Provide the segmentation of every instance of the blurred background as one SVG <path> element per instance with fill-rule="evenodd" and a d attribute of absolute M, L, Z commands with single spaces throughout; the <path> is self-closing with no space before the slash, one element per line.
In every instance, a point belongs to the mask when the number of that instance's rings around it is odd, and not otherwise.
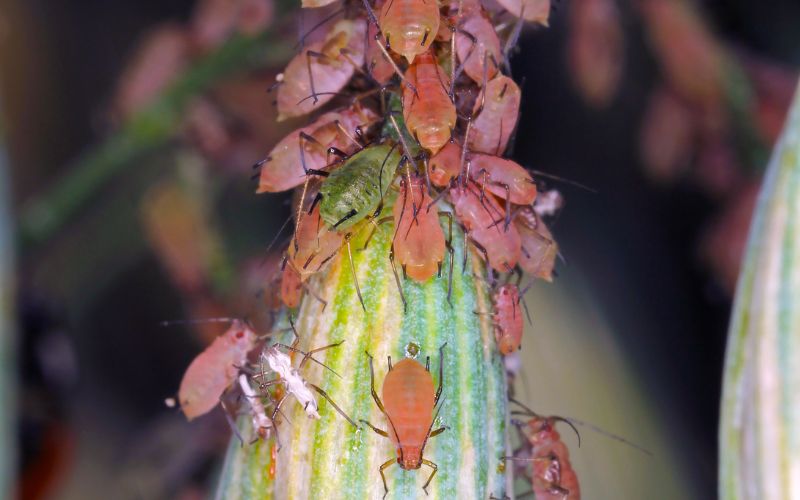
<path fill-rule="evenodd" d="M 163 402 L 176 391 L 186 365 L 221 328 L 159 327 L 162 320 L 247 315 L 268 322 L 278 257 L 266 251 L 288 215 L 288 195 L 255 195 L 250 166 L 298 122 L 276 124 L 270 84 L 296 50 L 295 40 L 325 14 L 298 14 L 299 6 L 285 0 L 0 0 L 0 357 L 4 383 L 0 395 L 0 489 L 22 498 L 203 498 L 211 489 L 229 431 L 219 410 L 190 424 Z M 564 0 L 555 2 L 549 28 L 526 28 L 511 63 L 514 77 L 523 83 L 523 107 L 514 156 L 523 165 L 591 187 L 546 180 L 565 195 L 566 205 L 553 228 L 565 260 L 554 284 L 537 283 L 526 299 L 535 319 L 526 334 L 517 393 L 540 413 L 565 415 L 589 421 L 653 451 L 653 458 L 586 429 L 582 447 L 564 430 L 586 498 L 715 498 L 718 400 L 727 321 L 751 211 L 769 152 L 780 131 L 800 68 L 800 1 Z"/>

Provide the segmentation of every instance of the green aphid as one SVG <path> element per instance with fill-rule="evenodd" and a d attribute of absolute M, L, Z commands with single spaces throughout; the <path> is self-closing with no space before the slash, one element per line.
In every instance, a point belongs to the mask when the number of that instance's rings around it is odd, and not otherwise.
<path fill-rule="evenodd" d="M 417 157 L 421 151 L 420 145 L 406 127 L 404 118 L 402 112 L 402 101 L 398 93 L 390 92 L 388 102 L 388 112 L 392 114 L 401 132 L 406 145 L 409 149 L 408 153 L 413 157 Z M 381 133 L 383 137 L 390 138 L 401 147 L 401 142 L 397 130 L 391 120 L 387 118 L 384 123 Z"/>
<path fill-rule="evenodd" d="M 339 230 L 343 230 L 374 214 L 393 181 L 402 156 L 399 146 L 387 141 L 387 143 L 367 147 L 347 159 L 325 179 L 320 189 L 321 200 L 320 205 L 320 215 L 324 222 L 330 226 Z"/>

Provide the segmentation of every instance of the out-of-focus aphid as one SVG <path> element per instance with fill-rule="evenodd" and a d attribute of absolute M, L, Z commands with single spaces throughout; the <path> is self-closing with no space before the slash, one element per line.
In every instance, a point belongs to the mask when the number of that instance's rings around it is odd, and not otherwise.
<path fill-rule="evenodd" d="M 365 420 L 360 420 L 380 435 L 389 438 L 395 445 L 398 456 L 384 463 L 379 469 L 385 490 L 384 498 L 388 492 L 384 470 L 394 463 L 398 463 L 403 470 L 417 470 L 424 464 L 434 470 L 423 486 L 425 493 L 438 468 L 437 465 L 422 456 L 428 439 L 445 431 L 447 427 L 433 428 L 435 420 L 434 410 L 440 401 L 443 385 L 443 352 L 445 344 L 440 347 L 439 374 L 439 385 L 435 393 L 433 378 L 429 371 L 430 358 L 428 356 L 425 368 L 417 361 L 411 358 L 404 358 L 393 367 L 389 356 L 389 370 L 384 379 L 382 390 L 382 402 L 375 390 L 373 357 L 368 353 L 371 377 L 371 392 L 376 405 L 386 417 L 389 427 L 388 431 L 377 428 Z"/>
<path fill-rule="evenodd" d="M 250 408 L 251 415 L 254 432 L 262 439 L 268 439 L 275 426 L 273 421 L 267 414 L 261 398 L 252 387 L 246 375 L 243 373 L 238 376 L 238 381 L 244 396 Z"/>
<path fill-rule="evenodd" d="M 536 200 L 537 188 L 530 174 L 521 166 L 512 160 L 483 153 L 474 153 L 469 156 L 470 165 L 470 174 L 482 188 L 514 204 L 523 205 L 530 205 Z"/>
<path fill-rule="evenodd" d="M 472 241 L 478 248 L 493 269 L 499 272 L 511 272 L 519 260 L 521 251 L 520 235 L 514 225 L 503 226 L 503 211 L 492 195 L 480 196 L 479 187 L 472 183 L 461 186 L 459 182 L 454 182 L 449 191 L 450 198 L 454 206 L 457 218 L 468 232 L 467 239 Z"/>
<path fill-rule="evenodd" d="M 224 319 L 224 321 L 230 321 L 231 325 L 225 333 L 217 338 L 202 352 L 194 359 L 185 372 L 179 388 L 178 399 L 181 409 L 187 418 L 191 420 L 208 412 L 217 405 L 223 393 L 233 384 L 241 367 L 246 364 L 248 354 L 255 346 L 257 337 L 253 330 L 242 321 Z"/>
<path fill-rule="evenodd" d="M 693 148 L 698 132 L 698 125 L 694 110 L 672 90 L 665 86 L 661 86 L 652 91 L 641 126 L 639 148 L 642 161 L 647 172 L 653 180 L 663 183 L 674 181 L 683 174 L 690 164 Z"/>
<path fill-rule="evenodd" d="M 421 146 L 434 155 L 450 140 L 452 130 L 455 126 L 457 117 L 455 107 L 448 94 L 449 80 L 437 63 L 432 53 L 428 52 L 418 56 L 408 69 L 406 73 L 406 79 L 415 88 L 405 87 L 403 94 L 403 113 L 408 129 L 417 139 Z"/>
<path fill-rule="evenodd" d="M 503 57 L 498 36 L 493 25 L 479 9 L 474 9 L 463 16 L 457 24 L 455 38 L 455 49 L 464 72 L 476 83 L 481 86 L 487 81 L 492 80 L 498 72 L 500 63 Z"/>
<path fill-rule="evenodd" d="M 396 258 L 401 265 L 405 274 L 419 282 L 425 282 L 441 270 L 445 249 L 447 246 L 451 253 L 451 275 L 452 273 L 452 249 L 445 240 L 444 233 L 439 223 L 439 214 L 435 206 L 431 208 L 431 199 L 428 194 L 424 179 L 415 175 L 409 179 L 405 178 L 401 180 L 400 194 L 394 205 L 393 213 L 395 228 L 391 258 Z"/>
<path fill-rule="evenodd" d="M 386 0 L 380 10 L 378 21 L 380 28 L 390 49 L 403 57 L 411 64 L 416 56 L 426 52 L 430 46 L 438 32 L 440 23 L 440 14 L 437 0 Z"/>
<path fill-rule="evenodd" d="M 482 98 L 476 101 L 474 112 L 478 113 L 472 123 L 472 128 L 468 145 L 471 151 L 480 152 L 497 155 L 503 154 L 514 131 L 518 120 L 521 96 L 521 91 L 512 79 L 504 75 L 499 75 L 487 83 Z"/>
<path fill-rule="evenodd" d="M 429 164 L 429 177 L 432 183 L 438 187 L 447 187 L 451 181 L 459 176 L 461 165 L 462 147 L 455 143 L 449 142 L 439 152 L 430 159 Z"/>
<path fill-rule="evenodd" d="M 395 73 L 395 68 L 381 49 L 379 44 L 383 43 L 383 39 L 379 35 L 378 24 L 370 22 L 368 28 L 366 55 L 366 65 L 367 71 L 378 84 L 385 85 Z M 384 2 L 377 2 L 375 8 L 379 10 Z"/>
<path fill-rule="evenodd" d="M 343 243 L 343 236 L 323 223 L 320 217 L 320 208 L 317 204 L 308 215 L 302 216 L 302 222 L 297 228 L 294 236 L 288 247 L 287 254 L 291 262 L 286 265 L 292 265 L 301 277 L 301 281 L 305 281 L 313 274 L 317 272 L 332 258 L 336 255 Z"/>
<path fill-rule="evenodd" d="M 558 254 L 558 246 L 546 224 L 541 220 L 541 216 L 529 207 L 523 207 L 515 219 L 515 226 L 519 233 L 521 244 L 521 253 L 519 263 L 520 268 L 531 276 L 537 278 L 552 282 L 555 264 Z"/>
<path fill-rule="evenodd" d="M 344 19 L 333 25 L 323 41 L 310 44 L 291 60 L 282 76 L 282 83 L 278 89 L 277 102 L 279 115 L 277 120 L 303 115 L 321 107 L 337 95 L 351 79 L 356 69 L 363 65 L 365 53 L 366 22 L 360 19 L 352 20 Z"/>
<path fill-rule="evenodd" d="M 568 50 L 570 67 L 574 82 L 584 99 L 591 105 L 598 108 L 607 106 L 616 93 L 622 73 L 624 52 L 623 35 L 618 9 L 615 0 L 583 0 L 569 3 L 570 36 Z"/>
<path fill-rule="evenodd" d="M 279 192 L 299 186 L 305 181 L 310 173 L 315 173 L 328 165 L 328 153 L 331 147 L 341 151 L 347 151 L 354 146 L 354 137 L 359 129 L 365 129 L 376 119 L 376 115 L 368 108 L 356 107 L 338 112 L 325 113 L 310 125 L 293 131 L 276 145 L 265 159 L 257 163 L 255 167 L 260 168 L 258 193 L 269 192 Z"/>
<path fill-rule="evenodd" d="M 500 286 L 493 294 L 493 318 L 495 330 L 495 336 L 500 354 L 507 355 L 518 350 L 521 345 L 523 330 L 523 323 L 520 291 L 517 285 L 511 283 L 507 283 Z"/>
<path fill-rule="evenodd" d="M 526 21 L 538 23 L 544 26 L 548 26 L 551 6 L 551 0 L 497 0 L 499 4 L 511 14 Z"/>
<path fill-rule="evenodd" d="M 281 300 L 285 306 L 291 309 L 298 307 L 302 297 L 303 288 L 302 277 L 295 269 L 292 262 L 287 261 L 281 274 L 280 292 Z"/>

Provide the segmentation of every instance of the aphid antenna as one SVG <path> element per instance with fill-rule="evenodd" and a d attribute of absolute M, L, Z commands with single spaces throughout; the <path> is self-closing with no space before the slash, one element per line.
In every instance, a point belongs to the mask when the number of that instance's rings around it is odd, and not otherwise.
<path fill-rule="evenodd" d="M 239 439 L 240 443 L 240 447 L 244 447 L 245 442 L 235 422 L 222 398 L 220 398 L 219 401 L 228 424 L 235 436 Z"/>
<path fill-rule="evenodd" d="M 541 419 L 548 420 L 560 421 L 570 426 L 577 436 L 579 448 L 581 445 L 581 437 L 579 432 L 571 420 L 560 416 L 543 416 L 535 412 L 530 408 L 512 397 L 509 397 L 509 401 L 523 408 L 526 411 L 512 411 L 510 415 L 526 415 Z"/>
<path fill-rule="evenodd" d="M 539 170 L 533 169 L 527 169 L 528 171 L 537 176 L 546 178 L 567 184 L 584 190 L 589 192 L 593 194 L 597 194 L 600 192 L 598 190 L 576 181 L 562 177 Z"/>
<path fill-rule="evenodd" d="M 297 102 L 297 105 L 299 105 L 306 101 L 310 99 L 314 99 L 316 104 L 318 96 L 327 95 L 331 95 L 346 98 L 351 98 L 355 95 L 339 92 L 328 92 L 330 91 L 322 92 L 315 92 L 312 88 L 312 94 L 304 98 Z"/>
<path fill-rule="evenodd" d="M 195 324 L 218 323 L 229 323 L 240 320 L 236 318 L 226 317 L 218 317 L 214 318 L 196 319 L 171 320 L 167 320 L 159 322 L 159 326 L 163 327 L 167 327 L 177 325 L 190 325 Z"/>
<path fill-rule="evenodd" d="M 511 74 L 510 57 L 512 51 L 517 45 L 523 25 L 524 18 L 523 17 L 525 5 L 523 5 L 519 16 L 512 30 L 507 39 L 502 52 L 503 56 L 503 64 L 508 74 Z"/>
<path fill-rule="evenodd" d="M 607 431 L 591 423 L 570 417 L 558 417 L 563 421 L 568 423 L 582 426 L 590 429 L 597 433 L 609 438 L 627 445 L 650 457 L 654 457 L 653 452 L 639 445 L 616 434 Z"/>
<path fill-rule="evenodd" d="M 388 52 L 387 48 L 381 43 L 377 43 L 377 45 L 384 56 L 393 68 L 395 72 L 406 86 L 413 91 L 414 95 L 419 99 L 419 95 L 416 86 L 409 81 Z M 379 42 L 382 35 L 379 30 L 374 39 Z M 388 38 L 387 40 L 387 46 L 388 44 Z"/>
<path fill-rule="evenodd" d="M 364 76 L 373 84 L 380 87 L 380 82 L 377 81 L 369 71 L 365 70 L 354 61 L 350 55 L 353 52 L 345 47 L 340 49 L 340 54 L 347 62 L 353 66 L 356 72 Z"/>
<path fill-rule="evenodd" d="M 344 7 L 333 12 L 318 22 L 301 36 L 298 41 L 292 49 L 301 50 L 305 45 L 306 39 L 318 29 L 324 25 L 337 17 L 345 12 Z"/>

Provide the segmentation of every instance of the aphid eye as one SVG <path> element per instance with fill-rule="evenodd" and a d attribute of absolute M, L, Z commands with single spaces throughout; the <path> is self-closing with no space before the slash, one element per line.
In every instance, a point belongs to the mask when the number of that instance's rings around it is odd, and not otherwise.
<path fill-rule="evenodd" d="M 238 339 L 242 339 L 240 338 L 244 337 L 244 332 L 242 331 L 238 331 L 235 336 Z"/>

